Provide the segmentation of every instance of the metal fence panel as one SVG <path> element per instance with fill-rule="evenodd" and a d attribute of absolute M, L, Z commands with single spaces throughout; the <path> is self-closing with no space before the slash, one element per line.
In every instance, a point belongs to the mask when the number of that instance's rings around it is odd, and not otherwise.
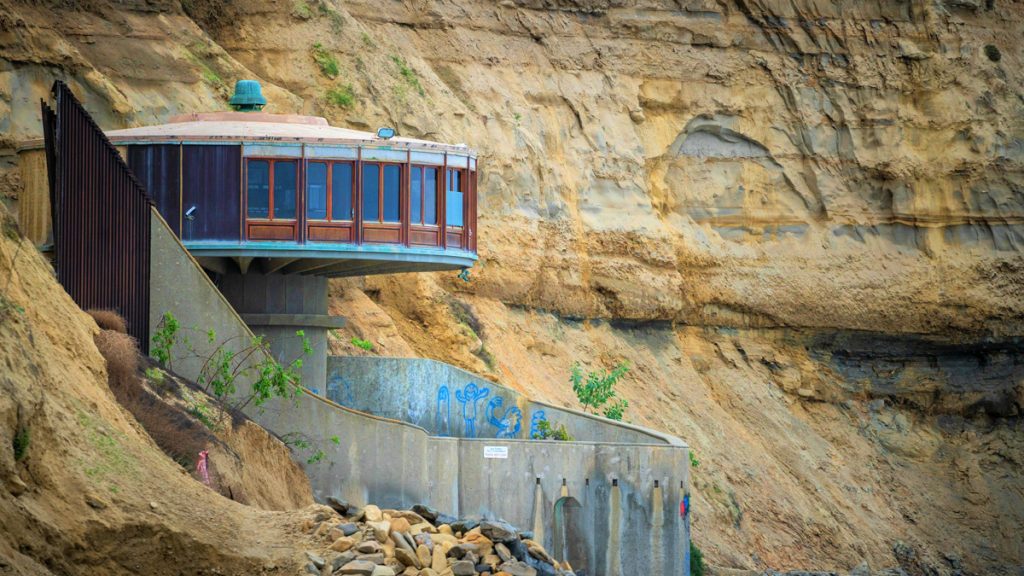
<path fill-rule="evenodd" d="M 50 111 L 44 102 L 44 122 L 48 167 L 52 180 L 55 265 L 58 280 L 82 309 L 98 308 L 115 310 L 124 317 L 130 335 L 136 338 L 144 353 L 148 352 L 149 330 L 149 281 L 151 200 L 118 153 L 66 85 L 58 80 L 52 89 L 56 109 Z"/>

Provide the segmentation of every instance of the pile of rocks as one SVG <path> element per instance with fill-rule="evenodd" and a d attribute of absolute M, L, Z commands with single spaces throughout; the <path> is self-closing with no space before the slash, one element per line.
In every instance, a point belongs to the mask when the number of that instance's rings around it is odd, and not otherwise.
<path fill-rule="evenodd" d="M 520 533 L 516 528 L 501 520 L 457 519 L 423 505 L 414 506 L 412 510 L 383 510 L 371 504 L 358 509 L 336 499 L 328 499 L 329 507 L 321 507 L 305 523 L 304 529 L 324 543 L 323 549 L 307 552 L 307 572 L 321 576 L 478 576 L 575 576 L 571 567 L 552 558 L 540 544 L 532 540 L 529 532 Z"/>

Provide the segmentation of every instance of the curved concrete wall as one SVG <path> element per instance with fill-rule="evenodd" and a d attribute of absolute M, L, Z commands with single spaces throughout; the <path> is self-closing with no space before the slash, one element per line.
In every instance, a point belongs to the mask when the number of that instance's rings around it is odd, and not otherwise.
<path fill-rule="evenodd" d="M 278 432 L 299 431 L 311 437 L 327 454 L 321 463 L 305 466 L 318 500 L 334 495 L 357 504 L 372 502 L 384 507 L 401 508 L 424 502 L 453 515 L 502 518 L 523 529 L 530 529 L 553 555 L 592 575 L 687 574 L 689 531 L 678 510 L 688 483 L 688 456 L 686 447 L 632 443 L 532 441 L 513 439 L 451 438 L 431 436 L 419 427 L 352 411 L 309 393 L 296 408 L 280 402 L 257 419 Z M 577 506 L 572 518 L 566 518 L 564 502 Z M 338 444 L 329 439 L 338 435 Z"/>
<path fill-rule="evenodd" d="M 318 464 L 303 463 L 318 501 L 334 495 L 358 505 L 368 503 L 399 509 L 423 502 L 455 516 L 501 517 L 524 529 L 533 529 L 535 536 L 557 559 L 566 559 L 589 575 L 626 576 L 637 574 L 688 575 L 689 530 L 687 521 L 679 515 L 679 505 L 688 486 L 688 449 L 675 438 L 540 404 L 458 369 L 437 362 L 366 358 L 351 362 L 332 359 L 330 365 L 347 371 L 359 364 L 365 374 L 393 375 L 377 384 L 409 389 L 426 387 L 424 378 L 454 385 L 452 400 L 471 383 L 490 388 L 489 398 L 501 397 L 505 408 L 516 406 L 526 415 L 548 409 L 554 422 L 565 422 L 579 440 L 574 442 L 530 441 L 514 438 L 462 438 L 433 436 L 423 427 L 350 409 L 305 391 L 296 402 L 271 401 L 262 410 L 250 408 L 247 415 L 275 434 L 301 433 L 326 454 Z M 232 338 L 242 346 L 253 334 L 158 215 L 152 225 L 151 317 L 155 326 L 164 311 L 172 311 L 183 325 L 215 329 L 220 338 Z M 201 363 L 192 358 L 173 365 L 176 372 L 195 379 Z M 476 430 L 479 436 L 499 428 L 481 421 Z M 192 342 L 201 353 L 206 340 L 197 337 Z M 438 384 L 428 408 L 436 409 Z M 406 403 L 417 403 L 421 397 L 405 395 Z M 403 398 L 399 392 L 375 398 Z M 371 393 L 351 388 L 354 397 Z M 480 397 L 478 408 L 486 407 L 485 397 Z M 376 382 L 367 378 L 362 380 L 366 387 Z"/>
<path fill-rule="evenodd" d="M 513 390 L 488 381 L 480 376 L 441 362 L 429 359 L 331 356 L 327 361 L 327 397 L 337 403 L 357 410 L 414 424 L 435 435 L 468 438 L 509 438 L 530 439 L 539 420 L 547 420 L 554 425 L 564 424 L 571 435 L 579 441 L 684 445 L 679 439 L 656 431 L 534 401 Z"/>

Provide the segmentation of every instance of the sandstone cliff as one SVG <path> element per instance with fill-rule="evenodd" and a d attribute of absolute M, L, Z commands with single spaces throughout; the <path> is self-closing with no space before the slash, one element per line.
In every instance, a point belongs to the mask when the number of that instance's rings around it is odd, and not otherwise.
<path fill-rule="evenodd" d="M 900 564 L 912 572 L 1014 573 L 1024 561 L 1021 407 L 1024 403 L 1024 193 L 1022 189 L 1022 6 L 1009 0 L 859 1 L 690 0 L 316 1 L 86 1 L 3 4 L 0 14 L 0 120 L 7 143 L 39 135 L 38 101 L 55 77 L 66 78 L 105 128 L 157 122 L 174 113 L 222 108 L 233 79 L 261 78 L 274 111 L 321 114 L 337 125 L 365 128 L 394 124 L 405 135 L 468 143 L 481 152 L 480 261 L 467 284 L 447 274 L 335 282 L 333 310 L 352 319 L 349 331 L 378 342 L 377 353 L 431 356 L 484 372 L 541 399 L 575 405 L 565 379 L 573 359 L 601 367 L 626 357 L 634 366 L 623 393 L 631 405 L 627 418 L 676 433 L 696 448 L 694 534 L 711 562 L 724 568 L 850 568 L 866 559 L 873 569 Z M 326 76 L 313 56 L 317 42 L 340 63 L 337 79 Z M 330 89 L 352 92 L 351 106 L 333 104 Z"/>

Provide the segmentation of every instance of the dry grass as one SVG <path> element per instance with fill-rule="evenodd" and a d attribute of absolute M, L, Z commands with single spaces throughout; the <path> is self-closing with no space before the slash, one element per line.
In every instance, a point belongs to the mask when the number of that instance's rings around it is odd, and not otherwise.
<path fill-rule="evenodd" d="M 217 439 L 203 425 L 198 423 L 182 409 L 164 402 L 157 396 L 141 388 L 141 393 L 126 407 L 162 450 L 177 462 L 191 471 L 200 452 L 213 444 L 217 443 Z"/>
<path fill-rule="evenodd" d="M 98 309 L 92 309 L 86 311 L 94 320 L 102 330 L 111 330 L 123 334 L 127 334 L 127 329 L 125 320 L 116 312 L 112 310 Z"/>
<path fill-rule="evenodd" d="M 103 329 L 94 338 L 97 347 L 106 360 L 108 373 L 108 384 L 119 403 L 129 411 L 164 452 L 187 469 L 193 466 L 200 451 L 218 441 L 204 426 L 188 415 L 184 409 L 164 401 L 144 386 L 139 376 L 140 364 L 140 354 L 135 339 L 125 334 L 113 330 Z"/>
<path fill-rule="evenodd" d="M 135 339 L 123 333 L 107 329 L 103 329 L 95 336 L 94 340 L 97 347 L 106 360 L 108 373 L 108 384 L 120 403 L 129 408 L 128 402 L 135 398 L 140 388 L 138 380 L 139 366 L 139 350 Z"/>

